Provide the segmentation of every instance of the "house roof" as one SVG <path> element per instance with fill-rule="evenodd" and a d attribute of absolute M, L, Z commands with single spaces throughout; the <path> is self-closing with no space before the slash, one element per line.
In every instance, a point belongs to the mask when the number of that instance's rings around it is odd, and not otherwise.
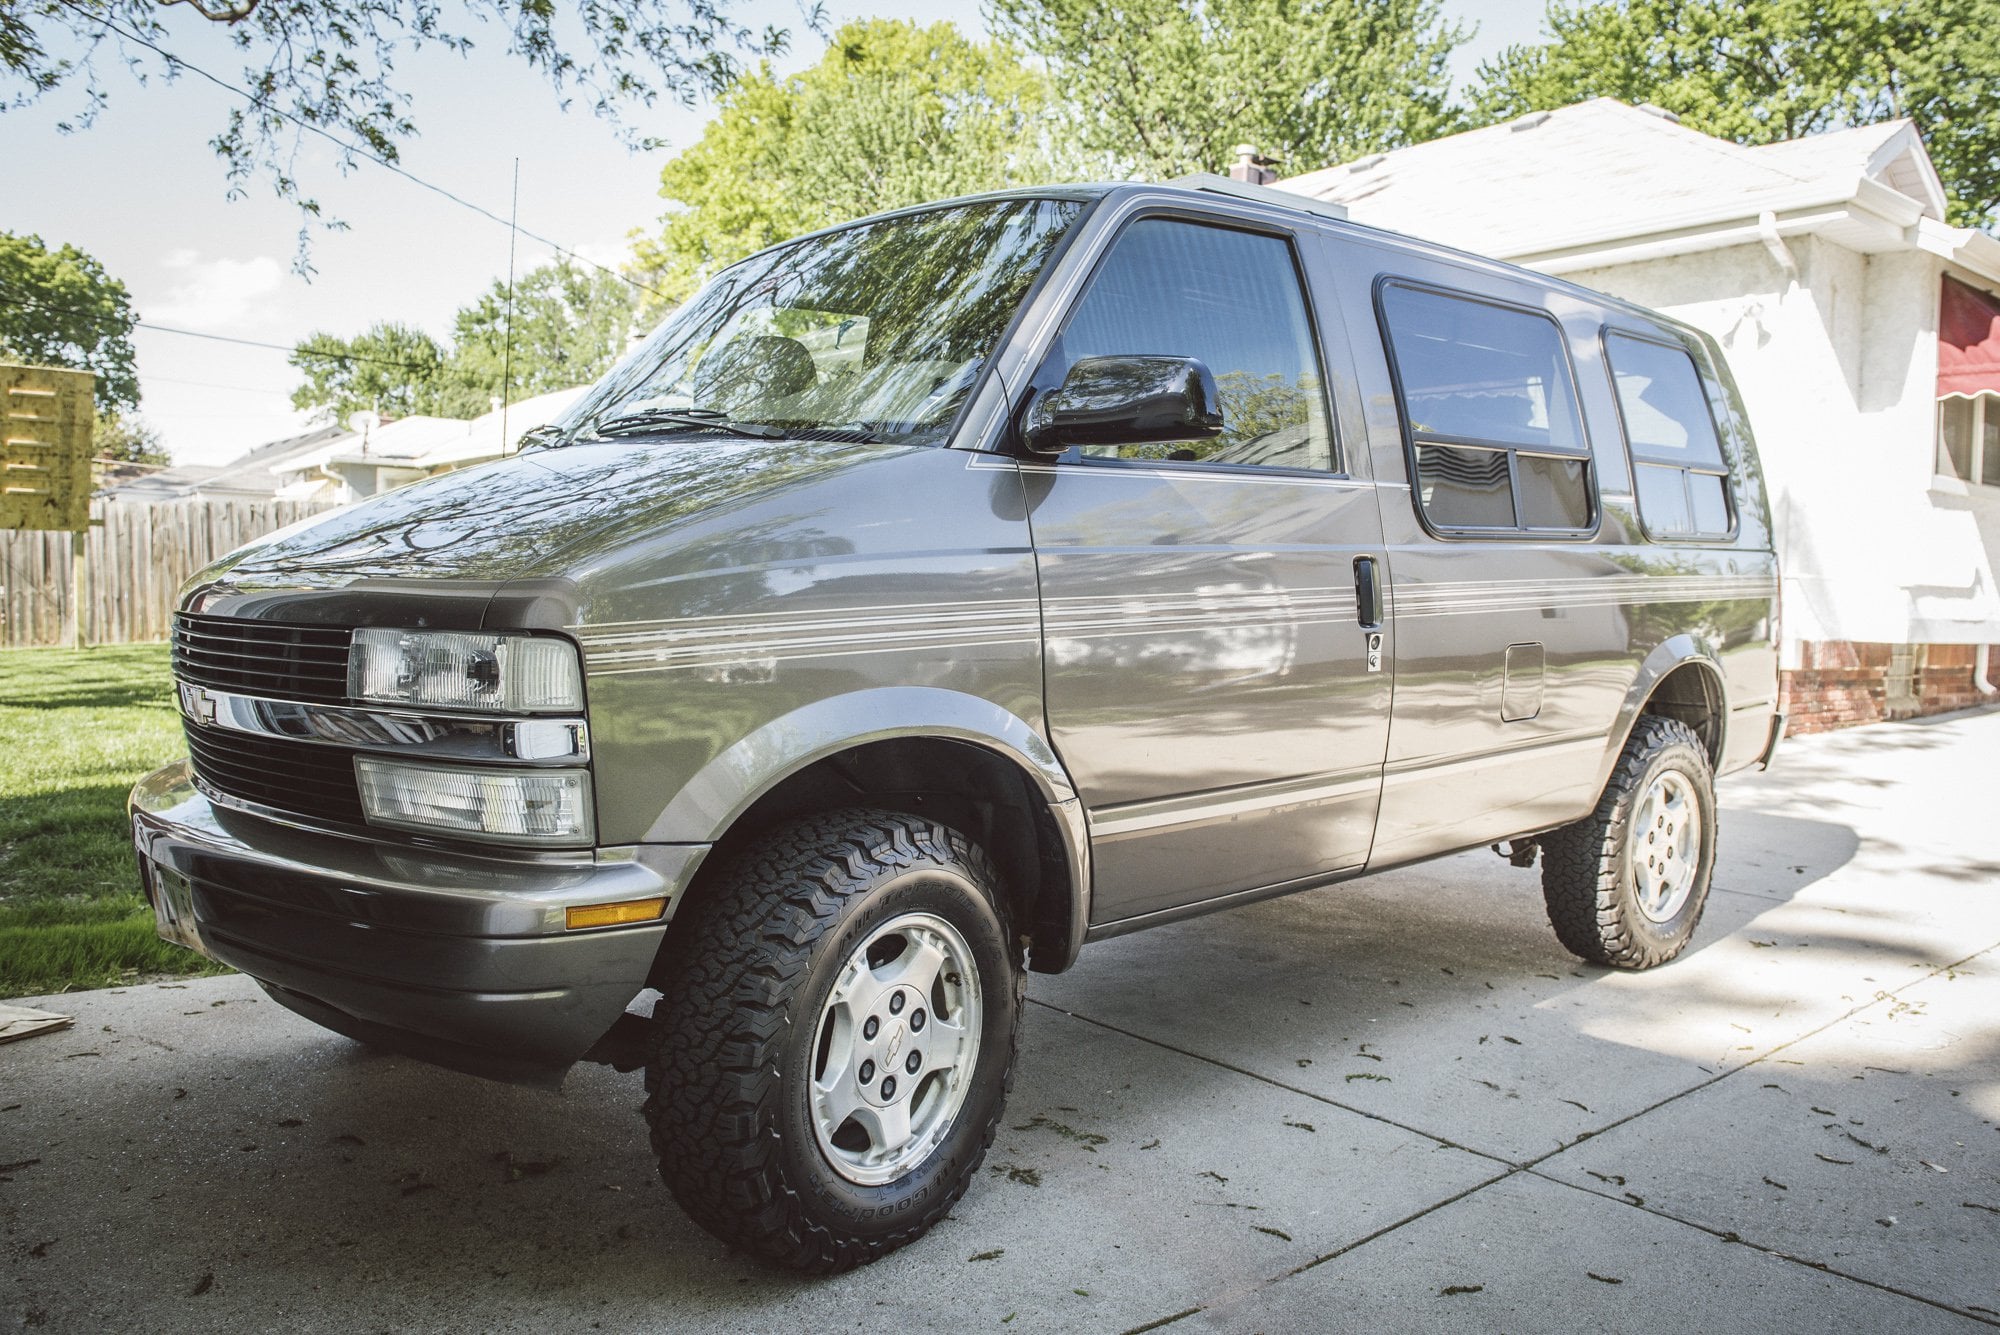
<path fill-rule="evenodd" d="M 1645 238 L 1683 251 L 1755 239 L 1764 214 L 1782 232 L 1839 229 L 1834 239 L 1868 252 L 1907 244 L 1902 235 L 1923 219 L 1942 220 L 1946 200 L 1914 126 L 1901 120 L 1814 135 L 1765 146 L 1747 147 L 1686 128 L 1668 113 L 1602 98 L 1327 168 L 1279 182 L 1280 188 L 1346 206 L 1356 221 L 1555 271 L 1604 261 L 1603 250 Z"/>
<path fill-rule="evenodd" d="M 495 457 L 510 451 L 524 432 L 555 420 L 586 391 L 586 385 L 546 393 L 513 403 L 503 412 L 497 409 L 472 420 L 452 423 L 457 430 L 428 440 L 417 459 L 422 467 L 436 468 Z"/>
<path fill-rule="evenodd" d="M 470 420 L 415 415 L 377 426 L 363 436 L 345 432 L 312 450 L 299 452 L 273 462 L 271 472 L 294 478 L 339 466 L 433 470 L 497 457 L 508 452 L 523 432 L 555 419 L 586 390 L 581 386 L 538 395 Z"/>
<path fill-rule="evenodd" d="M 326 453 L 326 461 L 414 464 L 438 445 L 462 437 L 468 425 L 465 420 L 416 415 L 373 427 L 363 435 L 349 435 L 331 444 Z"/>
<path fill-rule="evenodd" d="M 303 434 L 265 443 L 222 465 L 178 465 L 104 488 L 100 494 L 122 500 L 145 501 L 174 500 L 196 495 L 216 495 L 252 498 L 273 496 L 280 486 L 272 467 L 284 465 L 282 461 L 312 452 L 348 434 L 344 427 L 328 426 Z"/>

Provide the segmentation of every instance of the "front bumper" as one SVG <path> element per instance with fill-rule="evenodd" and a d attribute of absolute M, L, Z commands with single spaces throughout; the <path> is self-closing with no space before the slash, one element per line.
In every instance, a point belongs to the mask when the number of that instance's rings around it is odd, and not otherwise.
<path fill-rule="evenodd" d="M 332 1029 L 451 1067 L 497 1078 L 552 1084 L 606 1032 L 644 986 L 677 901 L 707 850 L 706 845 L 648 845 L 586 857 L 525 854 L 504 858 L 366 840 L 286 826 L 213 804 L 198 790 L 184 760 L 143 778 L 131 793 L 129 809 L 146 892 L 156 894 L 154 864 L 185 878 L 194 931 L 203 952 L 255 978 L 281 1003 Z M 665 895 L 668 916 L 642 925 L 566 932 L 566 907 Z"/>

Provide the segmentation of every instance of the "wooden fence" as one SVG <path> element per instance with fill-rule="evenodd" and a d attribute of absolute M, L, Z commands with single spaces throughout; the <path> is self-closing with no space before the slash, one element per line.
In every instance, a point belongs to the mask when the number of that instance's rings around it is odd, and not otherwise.
<path fill-rule="evenodd" d="M 329 508 L 322 503 L 197 498 L 171 502 L 147 503 L 98 499 L 91 503 L 91 526 L 83 540 L 82 638 L 85 643 L 124 643 L 163 640 L 168 635 L 175 596 L 183 582 L 216 558 L 253 539 Z M 0 647 L 71 644 L 76 640 L 72 535 L 65 532 L 0 532 Z"/>

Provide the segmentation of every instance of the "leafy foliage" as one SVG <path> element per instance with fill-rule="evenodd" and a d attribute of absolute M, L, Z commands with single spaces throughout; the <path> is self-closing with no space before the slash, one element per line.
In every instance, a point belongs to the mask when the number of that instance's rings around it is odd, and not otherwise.
<path fill-rule="evenodd" d="M 1599 96 L 1656 104 L 1678 114 L 1688 127 L 1746 144 L 1761 144 L 1900 116 L 1915 120 L 1950 195 L 1952 223 L 1992 227 L 2000 218 L 2000 44 L 2000 0 L 1685 0 L 1613 0 L 1609 3 L 1549 6 L 1547 42 L 1510 48 L 1481 67 L 1472 107 L 1486 123 Z"/>
<path fill-rule="evenodd" d="M 87 126 L 109 98 L 97 61 L 107 54 L 138 77 L 178 78 L 189 70 L 173 57 L 188 24 L 222 23 L 244 64 L 235 77 L 210 76 L 243 98 L 211 142 L 226 168 L 233 196 L 259 178 L 311 220 L 336 227 L 294 173 L 308 136 L 336 143 L 342 171 L 367 158 L 394 165 L 402 145 L 417 134 L 412 97 L 396 78 L 396 58 L 426 48 L 466 54 L 491 35 L 513 56 L 545 76 L 565 103 L 578 96 L 597 114 L 615 122 L 624 105 L 652 106 L 661 96 L 685 105 L 729 86 L 741 72 L 741 59 L 784 51 L 790 35 L 777 27 L 756 33 L 730 16 L 736 0 L 592 0 L 572 7 L 539 0 L 464 0 L 452 7 L 429 0 L 344 0 L 337 4 L 294 3 L 288 0 L 197 0 L 183 5 L 146 0 L 0 0 L 0 105 L 29 103 L 67 84 L 82 84 L 84 107 L 64 128 Z"/>
<path fill-rule="evenodd" d="M 508 401 L 598 380 L 625 350 L 637 306 L 633 288 L 615 276 L 562 260 L 532 270 L 514 283 L 511 360 L 507 337 L 508 290 L 502 279 L 456 315 L 454 345 L 448 349 L 418 328 L 384 321 L 349 339 L 317 332 L 297 345 L 289 362 L 305 376 L 292 395 L 293 406 L 344 422 L 354 411 L 373 410 L 391 418 L 418 414 L 469 419 L 489 411 L 505 382 Z"/>
<path fill-rule="evenodd" d="M 951 25 L 872 20 L 839 28 L 821 62 L 800 74 L 780 80 L 767 65 L 739 79 L 721 98 L 719 111 L 699 142 L 666 165 L 660 194 L 677 205 L 658 236 L 635 243 L 636 262 L 650 284 L 676 300 L 692 290 L 706 273 L 788 237 L 883 210 L 983 190 L 1046 182 L 1072 173 L 1058 134 L 1054 94 L 1047 80 L 1003 43 L 972 43 Z"/>
<path fill-rule="evenodd" d="M 1236 144 L 1247 142 L 1298 172 L 1428 139 L 1456 128 L 1447 61 L 1468 33 L 1442 21 L 1437 0 L 1125 0 L 1110 6 L 1095 0 L 986 0 L 990 26 L 1040 56 L 1073 108 L 1074 130 L 1083 149 L 1106 158 L 1117 171 L 1158 178 L 1226 168 Z"/>
<path fill-rule="evenodd" d="M 1307 426 L 1313 403 L 1321 398 L 1319 377 L 1304 373 L 1293 382 L 1276 373 L 1261 375 L 1246 371 L 1230 371 L 1216 377 L 1225 421 L 1231 440 L 1252 440 L 1289 428 Z"/>
<path fill-rule="evenodd" d="M 475 404 L 445 375 L 445 350 L 421 329 L 391 321 L 381 321 L 349 340 L 318 331 L 299 343 L 288 361 L 306 377 L 292 393 L 292 406 L 344 422 L 357 411 L 373 411 L 391 419 L 419 414 L 470 418 L 486 408 L 483 400 Z"/>
<path fill-rule="evenodd" d="M 140 396 L 130 335 L 136 318 L 124 283 L 109 276 L 95 257 L 67 244 L 51 252 L 39 236 L 0 231 L 0 359 L 92 371 L 96 375 L 95 394 L 99 412 L 136 407 Z M 4 24 L 0 24 L 0 40 L 4 40 Z"/>
<path fill-rule="evenodd" d="M 98 412 L 93 428 L 92 452 L 96 459 L 125 463 L 164 465 L 171 464 L 171 457 L 163 444 L 158 430 L 136 417 L 114 412 Z"/>
<path fill-rule="evenodd" d="M 563 260 L 530 271 L 514 283 L 510 373 L 506 316 L 508 305 L 505 283 L 496 281 L 477 301 L 459 310 L 455 322 L 455 344 L 447 374 L 465 385 L 479 388 L 487 397 L 497 393 L 505 375 L 511 400 L 593 382 L 602 377 L 626 349 L 636 313 L 637 291 L 615 275 Z"/>

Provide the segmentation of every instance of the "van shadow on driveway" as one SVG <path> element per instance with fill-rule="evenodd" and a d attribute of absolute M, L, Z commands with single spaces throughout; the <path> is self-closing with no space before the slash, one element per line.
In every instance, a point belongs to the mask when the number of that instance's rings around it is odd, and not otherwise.
<path fill-rule="evenodd" d="M 74 1031 L 0 1048 L 1 1221 L 6 1313 L 42 1329 L 710 1329 L 969 1328 L 1122 1330 L 1171 1317 L 1213 1328 L 1679 1329 L 1694 1326 L 1959 1328 L 2000 1309 L 2000 967 L 2000 903 L 1977 877 L 1950 873 L 1985 856 L 1956 781 L 1899 774 L 1886 790 L 1843 788 L 1805 744 L 1785 790 L 1771 774 L 1726 788 L 1718 888 L 1689 955 L 1644 976 L 1587 968 L 1560 952 L 1543 916 L 1535 875 L 1478 852 L 1100 944 L 1068 976 L 1033 978 L 1017 1087 L 978 1186 L 927 1239 L 861 1272 L 817 1281 L 776 1273 L 735 1257 L 682 1216 L 651 1170 L 636 1077 L 579 1067 L 562 1096 L 479 1081 L 362 1048 L 296 1018 L 237 977 L 78 994 L 52 1003 L 79 1016 Z M 1990 755 L 2000 716 L 1982 715 L 1910 760 Z"/>

